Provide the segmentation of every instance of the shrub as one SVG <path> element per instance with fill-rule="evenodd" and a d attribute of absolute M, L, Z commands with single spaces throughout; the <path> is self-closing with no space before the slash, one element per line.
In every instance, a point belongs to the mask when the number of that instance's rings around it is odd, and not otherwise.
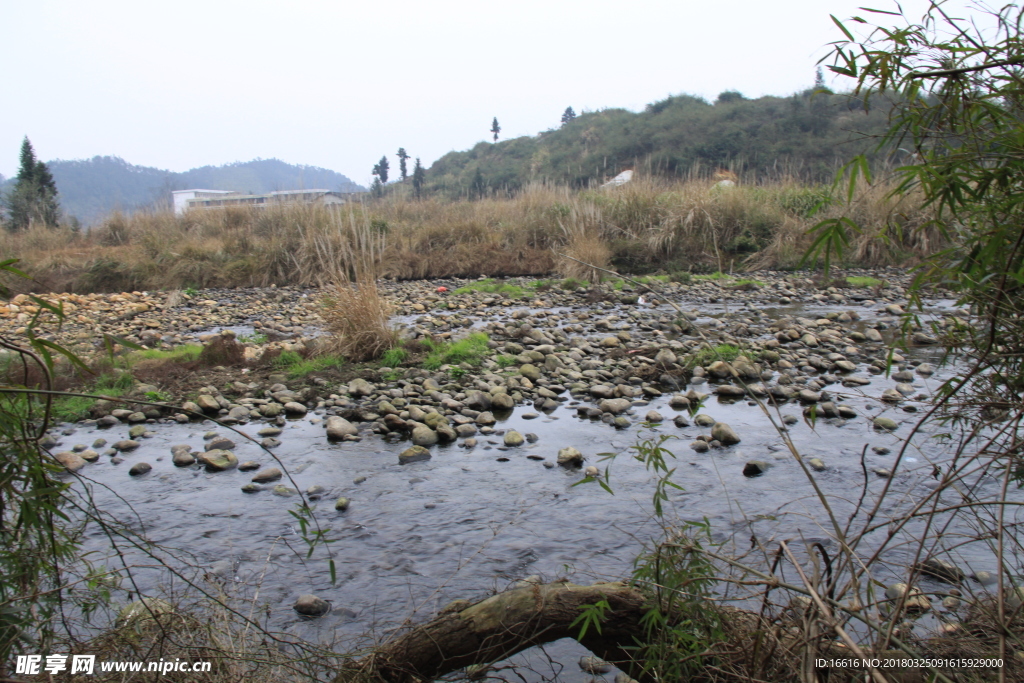
<path fill-rule="evenodd" d="M 378 358 L 397 344 L 397 332 L 388 324 L 391 308 L 381 297 L 375 281 L 367 278 L 357 282 L 344 282 L 326 287 L 321 300 L 324 308 L 325 327 L 331 336 L 327 346 L 331 354 L 343 356 L 354 362 L 363 362 Z"/>

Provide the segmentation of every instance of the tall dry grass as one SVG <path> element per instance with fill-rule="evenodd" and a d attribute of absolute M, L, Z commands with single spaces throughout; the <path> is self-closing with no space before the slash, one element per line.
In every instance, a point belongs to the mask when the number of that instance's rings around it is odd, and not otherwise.
<path fill-rule="evenodd" d="M 585 269 L 560 254 L 634 273 L 755 267 L 793 268 L 811 241 L 806 232 L 819 220 L 847 210 L 864 228 L 847 256 L 859 265 L 872 266 L 906 263 L 939 247 L 939 236 L 923 228 L 929 217 L 914 197 L 890 200 L 885 182 L 860 189 L 851 207 L 832 206 L 813 217 L 810 209 L 830 196 L 830 189 L 780 180 L 767 184 L 721 188 L 706 180 L 669 181 L 642 176 L 619 188 L 577 191 L 544 184 L 529 185 L 513 197 L 493 197 L 475 201 L 417 200 L 398 194 L 341 207 L 289 206 L 193 211 L 178 217 L 169 212 L 116 213 L 87 234 L 36 228 L 22 234 L 0 234 L 0 255 L 22 259 L 21 265 L 38 280 L 30 288 L 80 291 L 309 284 L 335 279 L 337 263 L 368 252 L 365 240 L 371 240 L 376 275 L 403 278 L 564 274 L 591 279 Z"/>

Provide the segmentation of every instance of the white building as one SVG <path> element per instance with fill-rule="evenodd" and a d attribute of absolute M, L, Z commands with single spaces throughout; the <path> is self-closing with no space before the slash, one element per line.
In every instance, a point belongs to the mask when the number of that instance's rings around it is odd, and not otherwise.
<path fill-rule="evenodd" d="M 219 190 L 192 189 L 188 190 L 172 191 L 174 211 L 177 216 L 183 213 L 189 208 L 189 202 L 191 199 L 213 197 L 234 194 L 232 191 Z"/>
<path fill-rule="evenodd" d="M 175 215 L 179 215 L 190 209 L 205 209 L 235 206 L 249 206 L 260 208 L 290 204 L 341 205 L 364 193 L 348 193 L 334 192 L 323 189 L 276 191 L 264 194 L 243 194 L 231 191 L 193 189 L 173 191 Z"/>

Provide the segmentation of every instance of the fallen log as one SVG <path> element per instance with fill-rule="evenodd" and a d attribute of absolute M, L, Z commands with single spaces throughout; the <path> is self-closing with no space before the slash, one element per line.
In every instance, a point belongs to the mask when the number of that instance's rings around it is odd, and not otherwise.
<path fill-rule="evenodd" d="M 431 621 L 412 627 L 374 649 L 371 653 L 342 667 L 333 683 L 422 683 L 471 666 L 494 664 L 528 648 L 571 637 L 601 658 L 637 678 L 646 678 L 626 648 L 633 648 L 645 632 L 641 621 L 652 605 L 648 597 L 638 589 L 621 582 L 598 583 L 588 586 L 560 582 L 519 587 L 474 603 L 457 599 Z M 717 613 L 722 630 L 716 643 L 708 642 L 706 675 L 690 679 L 706 681 L 792 680 L 841 683 L 864 680 L 864 669 L 837 662 L 854 659 L 851 652 L 825 628 L 813 636 L 795 620 L 767 619 L 747 610 L 707 603 L 707 614 Z M 922 683 L 933 678 L 927 670 L 906 663 L 915 661 L 902 651 L 888 650 L 871 654 L 881 660 L 893 660 L 902 663 L 879 673 L 886 683 Z M 919 651 L 950 659 L 954 657 L 992 655 L 992 647 L 976 648 L 970 643 L 943 637 L 918 642 Z M 602 601 L 608 602 L 599 630 L 591 626 L 581 639 L 579 624 L 573 625 L 584 609 Z M 1013 660 L 1006 665 L 1016 675 L 1021 672 L 1020 662 Z M 820 668 L 814 661 L 835 661 Z"/>
<path fill-rule="evenodd" d="M 641 592 L 620 582 L 583 586 L 570 583 L 538 584 L 506 591 L 471 605 L 464 601 L 456 601 L 430 622 L 414 627 L 339 672 L 334 683 L 351 683 L 370 680 L 392 683 L 417 683 L 422 680 L 431 680 L 469 666 L 500 661 L 528 648 L 567 637 L 575 638 L 598 656 L 610 662 L 626 666 L 630 657 L 620 648 L 633 644 L 633 637 L 642 633 L 640 621 L 648 607 L 647 599 Z M 599 631 L 589 627 L 583 640 L 579 640 L 580 626 L 572 626 L 584 607 L 606 600 L 609 605 Z"/>

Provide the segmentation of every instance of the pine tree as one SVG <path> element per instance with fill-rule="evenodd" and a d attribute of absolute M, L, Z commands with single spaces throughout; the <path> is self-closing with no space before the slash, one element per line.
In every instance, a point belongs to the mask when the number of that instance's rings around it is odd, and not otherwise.
<path fill-rule="evenodd" d="M 416 157 L 412 178 L 412 182 L 415 196 L 420 199 L 425 177 L 425 169 L 421 166 L 420 158 Z"/>
<path fill-rule="evenodd" d="M 389 168 L 389 162 L 385 154 L 375 166 L 374 164 L 372 174 L 377 177 L 382 185 L 387 183 Z"/>
<path fill-rule="evenodd" d="M 398 171 L 402 177 L 402 182 L 405 182 L 405 179 L 409 177 L 408 168 L 405 164 L 405 160 L 409 158 L 409 155 L 405 151 L 405 147 L 398 147 Z"/>
<path fill-rule="evenodd" d="M 497 142 L 501 128 L 498 121 L 496 117 L 494 117 L 492 123 L 491 129 L 490 131 L 493 135 L 493 141 Z"/>
<path fill-rule="evenodd" d="M 34 223 L 40 223 L 48 227 L 54 227 L 58 224 L 60 213 L 55 182 L 45 162 L 37 160 L 30 141 L 25 136 L 20 153 L 20 165 L 14 188 L 3 198 L 2 203 L 8 217 L 7 228 L 14 231 L 27 229 Z"/>
<path fill-rule="evenodd" d="M 561 120 L 561 125 L 563 126 L 575 119 L 576 114 L 571 106 L 568 106 L 562 115 Z"/>

